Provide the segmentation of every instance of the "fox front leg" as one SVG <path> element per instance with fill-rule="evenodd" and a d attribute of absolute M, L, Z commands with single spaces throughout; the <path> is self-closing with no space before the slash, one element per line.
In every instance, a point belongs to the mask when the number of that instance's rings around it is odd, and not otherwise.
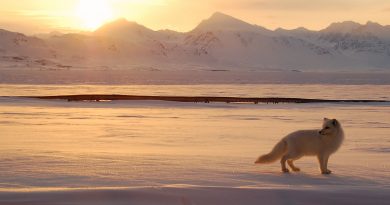
<path fill-rule="evenodd" d="M 329 157 L 329 155 L 327 155 L 321 154 L 317 156 L 319 162 L 320 168 L 322 174 L 330 174 L 331 172 L 331 171 L 327 169 L 327 164 Z"/>
<path fill-rule="evenodd" d="M 325 160 L 324 158 L 325 167 L 327 174 L 330 174 L 332 171 L 328 169 L 328 162 L 330 155 L 326 155 Z"/>

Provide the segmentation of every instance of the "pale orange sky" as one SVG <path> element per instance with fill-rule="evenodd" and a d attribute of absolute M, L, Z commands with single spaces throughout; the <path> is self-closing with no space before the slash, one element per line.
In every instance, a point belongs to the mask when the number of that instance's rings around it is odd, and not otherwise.
<path fill-rule="evenodd" d="M 385 25 L 390 25 L 390 0 L 0 0 L 0 28 L 31 34 L 54 31 L 62 31 L 93 30 L 103 23 L 122 17 L 138 23 L 155 30 L 166 28 L 179 31 L 188 31 L 192 29 L 202 20 L 209 17 L 213 12 L 218 11 L 233 16 L 253 24 L 260 25 L 270 29 L 281 27 L 289 29 L 303 26 L 309 29 L 317 30 L 326 27 L 331 23 L 350 20 L 365 24 L 369 20 Z"/>

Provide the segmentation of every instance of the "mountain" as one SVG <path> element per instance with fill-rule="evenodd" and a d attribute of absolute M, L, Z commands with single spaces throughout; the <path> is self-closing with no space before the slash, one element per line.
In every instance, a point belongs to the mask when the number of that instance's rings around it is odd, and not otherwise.
<path fill-rule="evenodd" d="M 153 38 L 155 37 L 157 32 L 156 32 L 137 23 L 128 21 L 125 19 L 120 19 L 113 22 L 104 25 L 98 29 L 93 33 L 93 35 L 98 36 L 100 36 L 112 38 L 117 38 L 126 39 L 130 41 L 136 41 L 141 40 L 147 38 Z"/>
<path fill-rule="evenodd" d="M 355 22 L 349 21 L 344 21 L 346 22 L 333 23 L 329 26 L 321 31 L 323 33 L 332 33 L 360 35 L 371 35 L 389 40 L 390 40 L 390 26 L 383 26 L 377 23 L 376 23 L 369 21 L 364 25 Z"/>
<path fill-rule="evenodd" d="M 211 17 L 207 19 L 202 21 L 193 31 L 241 31 L 254 32 L 267 33 L 271 32 L 271 31 L 259 26 L 254 25 L 250 24 L 238 19 L 222 13 L 219 12 L 215 12 Z"/>
<path fill-rule="evenodd" d="M 339 71 L 343 70 L 354 71 L 375 70 L 390 71 L 390 27 L 371 22 L 361 24 L 349 21 L 334 23 L 319 31 L 311 31 L 302 27 L 290 30 L 280 28 L 272 31 L 262 27 L 248 23 L 217 11 L 210 17 L 204 20 L 191 31 L 183 33 L 170 30 L 163 30 L 155 31 L 137 23 L 121 19 L 104 25 L 92 33 L 66 34 L 57 33 L 50 35 L 45 35 L 45 38 L 31 37 L 18 33 L 0 30 L 0 66 L 13 67 L 10 65 L 45 67 L 56 65 L 60 67 L 90 67 L 129 68 L 139 65 L 158 65 L 165 68 L 180 67 L 219 67 L 229 69 L 274 70 L 304 70 Z"/>
<path fill-rule="evenodd" d="M 351 21 L 345 21 L 343 22 L 339 22 L 330 24 L 327 28 L 323 29 L 322 32 L 329 33 L 350 33 L 356 31 L 358 28 L 362 26 L 361 24 Z"/>
<path fill-rule="evenodd" d="M 56 51 L 48 46 L 45 41 L 36 37 L 31 37 L 20 33 L 12 32 L 0 29 L 0 66 L 14 67 L 17 66 L 26 66 L 26 64 L 32 65 L 46 63 L 41 59 L 48 59 L 55 58 L 56 54 Z"/>

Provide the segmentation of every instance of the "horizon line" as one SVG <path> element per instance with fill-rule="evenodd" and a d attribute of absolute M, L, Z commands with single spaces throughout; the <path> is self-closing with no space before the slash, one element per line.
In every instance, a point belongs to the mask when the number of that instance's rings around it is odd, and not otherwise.
<path fill-rule="evenodd" d="M 390 27 L 390 25 L 381 24 L 381 23 L 370 20 L 368 20 L 363 23 L 356 21 L 350 20 L 346 20 L 331 22 L 323 28 L 319 29 L 311 29 L 304 26 L 299 26 L 291 29 L 287 29 L 282 27 L 278 27 L 274 29 L 270 29 L 264 26 L 256 24 L 251 23 L 227 14 L 222 12 L 217 11 L 211 14 L 208 18 L 203 19 L 191 29 L 186 31 L 180 31 L 167 28 L 159 29 L 153 29 L 143 24 L 138 23 L 137 21 L 133 21 L 129 20 L 125 17 L 119 17 L 102 24 L 98 28 L 93 30 L 81 29 L 64 28 L 58 29 L 54 29 L 50 31 L 46 32 L 24 32 L 5 28 L 1 26 L 0 29 L 5 30 L 10 32 L 21 33 L 25 35 L 30 36 L 49 34 L 57 32 L 61 34 L 78 34 L 93 33 L 105 26 L 114 23 L 118 21 L 124 20 L 130 23 L 134 23 L 156 32 L 163 31 L 172 31 L 180 33 L 188 33 L 192 31 L 198 27 L 202 22 L 211 19 L 215 15 L 223 15 L 243 22 L 249 24 L 253 26 L 258 26 L 267 30 L 272 31 L 282 30 L 291 31 L 300 29 L 304 29 L 308 31 L 317 32 L 324 30 L 329 27 L 333 24 L 342 23 L 347 23 L 347 22 L 359 24 L 361 26 L 367 25 L 370 23 L 377 24 L 383 27 Z"/>

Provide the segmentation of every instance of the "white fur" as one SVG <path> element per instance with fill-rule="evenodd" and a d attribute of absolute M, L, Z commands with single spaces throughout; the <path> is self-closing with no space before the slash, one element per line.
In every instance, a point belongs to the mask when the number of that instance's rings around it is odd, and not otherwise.
<path fill-rule="evenodd" d="M 282 171 L 285 172 L 289 172 L 286 166 L 286 161 L 293 171 L 300 171 L 299 168 L 294 166 L 293 162 L 304 156 L 317 156 L 322 174 L 330 174 L 331 172 L 328 168 L 328 160 L 331 154 L 332 154 L 338 150 L 342 143 L 344 138 L 344 133 L 340 123 L 335 119 L 330 119 L 324 118 L 323 127 L 321 130 L 302 130 L 291 133 L 278 142 L 270 153 L 259 157 L 255 163 L 261 164 L 264 163 L 270 163 L 280 159 Z"/>

